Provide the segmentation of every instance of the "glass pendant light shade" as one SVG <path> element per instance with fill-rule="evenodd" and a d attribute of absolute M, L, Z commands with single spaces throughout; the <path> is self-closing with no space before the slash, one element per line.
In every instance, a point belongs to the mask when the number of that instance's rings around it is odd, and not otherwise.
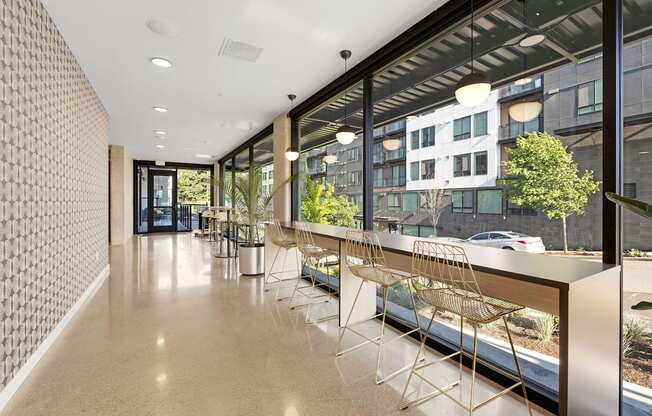
<path fill-rule="evenodd" d="M 539 116 L 542 110 L 542 103 L 534 101 L 532 102 L 523 102 L 517 103 L 511 106 L 508 111 L 511 118 L 518 122 L 524 123 L 532 120 Z"/>
<path fill-rule="evenodd" d="M 468 107 L 473 107 L 483 103 L 486 101 L 490 93 L 491 87 L 489 80 L 483 74 L 474 72 L 463 77 L 458 83 L 456 87 L 455 94 L 457 101 L 462 105 Z"/>
<path fill-rule="evenodd" d="M 345 145 L 352 143 L 355 138 L 355 130 L 351 127 L 347 125 L 342 125 L 344 126 L 339 127 L 336 133 L 336 138 L 339 143 Z"/>
<path fill-rule="evenodd" d="M 397 150 L 400 146 L 400 140 L 398 139 L 385 139 L 383 142 L 383 147 L 388 151 L 393 151 Z"/>
<path fill-rule="evenodd" d="M 323 158 L 323 162 L 329 165 L 337 162 L 337 156 L 333 154 L 328 154 L 330 155 L 325 155 Z"/>
<path fill-rule="evenodd" d="M 286 150 L 285 155 L 286 159 L 287 159 L 290 161 L 294 161 L 298 159 L 299 157 L 299 152 L 295 150 L 290 147 L 289 146 Z"/>

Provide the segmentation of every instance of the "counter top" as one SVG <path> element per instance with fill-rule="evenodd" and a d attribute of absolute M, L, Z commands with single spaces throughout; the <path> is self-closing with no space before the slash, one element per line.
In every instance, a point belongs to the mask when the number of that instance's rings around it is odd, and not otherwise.
<path fill-rule="evenodd" d="M 615 267 L 614 265 L 604 264 L 600 261 L 591 261 L 539 254 L 526 253 L 487 247 L 482 247 L 463 242 L 451 242 L 445 239 L 440 239 L 445 243 L 463 246 L 474 270 L 558 288 L 568 288 L 576 282 Z M 396 234 L 377 232 L 380 244 L 385 251 L 412 256 L 413 242 L 419 240 L 437 240 L 437 238 L 414 237 Z M 304 223 L 314 235 L 341 240 L 345 240 L 347 228 L 338 226 L 310 223 Z M 294 223 L 282 223 L 283 228 L 294 229 Z"/>

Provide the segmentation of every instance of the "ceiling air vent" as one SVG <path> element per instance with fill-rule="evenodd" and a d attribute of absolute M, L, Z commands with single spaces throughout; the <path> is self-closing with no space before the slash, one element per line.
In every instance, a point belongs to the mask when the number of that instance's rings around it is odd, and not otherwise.
<path fill-rule="evenodd" d="M 220 48 L 219 53 L 220 56 L 227 56 L 233 58 L 252 62 L 256 62 L 263 50 L 264 49 L 246 43 L 233 40 L 229 38 L 225 38 Z"/>

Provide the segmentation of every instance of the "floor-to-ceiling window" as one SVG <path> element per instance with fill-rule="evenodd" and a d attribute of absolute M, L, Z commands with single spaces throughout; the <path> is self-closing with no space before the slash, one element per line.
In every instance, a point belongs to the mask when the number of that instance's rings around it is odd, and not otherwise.
<path fill-rule="evenodd" d="M 474 106 L 463 106 L 453 97 L 457 81 L 470 71 L 471 28 L 468 18 L 378 71 L 373 75 L 374 173 L 373 225 L 377 231 L 458 241 L 503 250 L 582 259 L 588 261 L 602 262 L 602 223 L 601 52 L 602 22 L 599 2 L 585 0 L 556 2 L 514 0 L 490 4 L 477 11 L 473 34 L 476 71 L 484 72 L 493 84 L 488 99 Z M 508 320 L 524 365 L 525 376 L 533 389 L 554 400 L 559 388 L 558 311 L 544 305 L 526 310 Z M 515 369 L 502 357 L 506 339 L 501 324 L 483 326 L 480 354 L 510 372 Z M 432 336 L 455 344 L 458 323 L 452 315 L 440 314 Z M 391 297 L 395 317 L 409 321 L 409 289 L 405 285 Z M 533 31 L 543 36 L 533 37 Z"/>
<path fill-rule="evenodd" d="M 652 329 L 652 221 L 627 210 L 623 210 L 623 337 L 623 415 L 652 414 Z M 623 134 L 624 149 L 623 154 L 623 196 L 652 204 L 652 39 L 649 35 L 649 28 L 652 24 L 652 5 L 648 2 L 639 1 L 635 2 L 626 1 L 623 13 L 625 34 L 623 56 L 624 71 L 623 78 L 623 115 L 624 119 Z M 597 79 L 593 84 L 588 83 L 588 90 L 602 88 Z M 648 35 L 641 37 L 641 32 Z"/>
<path fill-rule="evenodd" d="M 361 132 L 362 128 L 362 83 L 357 83 L 326 101 L 299 120 L 299 143 L 301 152 L 298 163 L 299 197 L 299 217 L 302 221 L 339 225 L 358 228 L 362 225 L 363 147 Z M 351 143 L 342 144 L 336 140 L 335 131 L 345 123 L 359 132 Z"/>

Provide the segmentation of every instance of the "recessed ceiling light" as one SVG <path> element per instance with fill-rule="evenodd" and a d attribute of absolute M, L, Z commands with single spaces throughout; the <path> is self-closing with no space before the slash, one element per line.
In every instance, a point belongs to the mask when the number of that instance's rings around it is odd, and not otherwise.
<path fill-rule="evenodd" d="M 532 78 L 528 77 L 523 78 L 519 79 L 513 82 L 517 86 L 521 86 L 526 85 L 532 82 Z"/>
<path fill-rule="evenodd" d="M 164 68 L 171 68 L 173 65 L 171 61 L 167 59 L 159 57 L 153 57 L 155 58 L 151 58 L 151 63 L 159 67 Z"/>
<path fill-rule="evenodd" d="M 156 146 L 158 149 L 162 149 L 166 147 L 165 146 L 161 144 L 157 144 Z"/>
<path fill-rule="evenodd" d="M 167 133 L 165 131 L 161 130 L 154 130 L 154 135 L 159 136 L 165 136 Z"/>
<path fill-rule="evenodd" d="M 197 158 L 204 159 L 211 159 L 212 157 L 211 155 L 205 154 L 197 154 L 195 155 Z"/>
<path fill-rule="evenodd" d="M 521 47 L 533 47 L 538 45 L 544 41 L 545 39 L 545 35 L 540 33 L 534 33 L 526 36 L 518 42 Z"/>
<path fill-rule="evenodd" d="M 155 106 L 154 105 L 153 110 L 157 112 L 164 113 L 168 112 L 168 109 L 165 107 L 159 106 Z"/>

